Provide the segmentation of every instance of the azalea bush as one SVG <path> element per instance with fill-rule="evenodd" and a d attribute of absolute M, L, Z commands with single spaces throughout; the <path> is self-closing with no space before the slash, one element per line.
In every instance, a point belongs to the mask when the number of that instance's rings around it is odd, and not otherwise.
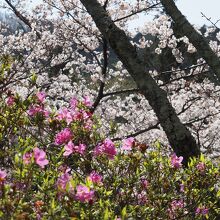
<path fill-rule="evenodd" d="M 219 181 L 220 177 L 218 164 L 214 164 L 203 156 L 191 160 L 187 168 L 182 165 L 183 158 L 173 153 L 169 148 L 164 146 L 157 141 L 152 145 L 142 144 L 132 137 L 119 141 L 115 141 L 102 135 L 100 131 L 100 121 L 99 117 L 91 113 L 91 102 L 87 96 L 79 100 L 73 97 L 67 105 L 58 109 L 48 105 L 45 92 L 36 90 L 25 99 L 9 90 L 5 90 L 0 99 L 0 183 L 0 219 L 7 219 L 149 219 L 217 219 L 220 214 L 220 194 Z"/>

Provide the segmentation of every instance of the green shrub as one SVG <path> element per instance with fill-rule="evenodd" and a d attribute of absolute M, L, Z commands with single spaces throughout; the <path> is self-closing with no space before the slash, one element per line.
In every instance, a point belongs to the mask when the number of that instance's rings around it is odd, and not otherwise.
<path fill-rule="evenodd" d="M 70 101 L 70 106 L 62 108 L 58 111 L 48 106 L 43 91 L 31 95 L 25 100 L 9 91 L 0 95 L 0 102 L 0 219 L 131 219 L 218 219 L 220 211 L 219 165 L 213 163 L 202 155 L 199 159 L 193 158 L 187 168 L 183 168 L 181 162 L 183 158 L 177 156 L 158 142 L 151 146 L 140 143 L 133 138 L 126 139 L 121 142 L 113 142 L 99 132 L 99 121 L 97 117 L 90 113 L 91 104 L 87 96 L 80 101 L 74 98 Z"/>

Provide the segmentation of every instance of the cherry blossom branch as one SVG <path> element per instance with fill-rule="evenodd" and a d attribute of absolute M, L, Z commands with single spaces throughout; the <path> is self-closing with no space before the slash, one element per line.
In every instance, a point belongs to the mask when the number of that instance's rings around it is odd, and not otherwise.
<path fill-rule="evenodd" d="M 19 19 L 25 23 L 23 24 L 26 24 L 31 30 L 32 28 L 30 21 L 26 18 L 26 17 L 21 14 L 11 2 L 12 1 L 6 0 L 5 1 L 9 6 L 10 8 Z M 39 32 L 37 31 L 36 30 L 36 34 L 39 39 L 40 39 L 41 36 Z"/>

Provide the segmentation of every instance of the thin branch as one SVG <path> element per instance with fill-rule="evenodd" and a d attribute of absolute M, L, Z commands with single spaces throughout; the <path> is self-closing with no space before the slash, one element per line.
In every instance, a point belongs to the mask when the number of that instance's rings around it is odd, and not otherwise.
<path fill-rule="evenodd" d="M 155 4 L 150 6 L 146 8 L 144 8 L 140 10 L 134 12 L 126 16 L 119 18 L 115 20 L 114 21 L 114 22 L 118 22 L 122 20 L 126 19 L 130 17 L 140 13 L 151 9 L 155 7 L 161 3 L 157 3 Z"/>
<path fill-rule="evenodd" d="M 139 135 L 149 131 L 153 129 L 159 129 L 159 124 L 161 123 L 157 122 L 155 125 L 149 126 L 149 127 L 142 130 L 140 130 L 134 133 L 128 135 L 124 137 L 117 137 L 110 140 L 115 141 L 117 141 L 122 140 L 126 138 L 133 137 L 135 137 Z"/>
<path fill-rule="evenodd" d="M 101 81 L 99 91 L 96 99 L 92 107 L 91 112 L 93 113 L 99 104 L 101 100 L 104 96 L 102 95 L 104 94 L 105 80 L 107 72 L 108 62 L 108 43 L 106 39 L 104 37 L 103 40 L 103 55 L 104 61 L 102 69 L 102 73 L 103 81 Z"/>
<path fill-rule="evenodd" d="M 126 93 L 132 93 L 139 92 L 139 89 L 130 89 L 128 90 L 124 90 L 112 92 L 107 93 L 103 94 L 103 98 L 104 97 L 115 95 L 118 95 Z"/>
<path fill-rule="evenodd" d="M 188 70 L 194 69 L 198 67 L 203 66 L 207 64 L 206 62 L 203 63 L 194 65 L 187 67 L 177 70 L 172 70 L 174 71 L 170 70 L 161 72 L 162 73 L 157 76 L 164 74 L 173 73 L 175 73 Z"/>
<path fill-rule="evenodd" d="M 220 20 L 220 19 L 218 20 L 214 23 L 212 22 L 211 17 L 209 18 L 203 13 L 201 12 L 202 17 L 203 17 L 207 20 L 217 29 L 219 29 L 216 25 Z"/>

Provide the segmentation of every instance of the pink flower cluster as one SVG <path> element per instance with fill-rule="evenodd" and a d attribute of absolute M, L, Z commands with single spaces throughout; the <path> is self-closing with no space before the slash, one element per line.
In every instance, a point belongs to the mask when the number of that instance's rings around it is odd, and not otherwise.
<path fill-rule="evenodd" d="M 149 182 L 145 179 L 141 179 L 141 184 L 142 188 L 147 189 L 149 186 Z"/>
<path fill-rule="evenodd" d="M 88 96 L 84 96 L 83 100 L 83 104 L 88 107 L 91 107 L 92 105 L 92 103 Z"/>
<path fill-rule="evenodd" d="M 75 197 L 77 201 L 78 200 L 82 202 L 91 202 L 94 198 L 94 191 L 90 189 L 87 186 L 79 185 L 76 188 L 76 193 Z"/>
<path fill-rule="evenodd" d="M 36 146 L 33 150 L 33 153 L 25 153 L 23 156 L 23 160 L 24 164 L 29 164 L 31 162 L 31 158 L 34 157 L 35 163 L 39 165 L 42 169 L 43 168 L 50 162 L 46 159 L 46 153 L 42 150 L 37 147 Z"/>
<path fill-rule="evenodd" d="M 198 170 L 202 173 L 204 173 L 204 172 L 206 168 L 205 163 L 201 162 L 199 162 L 196 166 L 197 170 Z"/>
<path fill-rule="evenodd" d="M 0 170 L 0 183 L 4 181 L 7 175 L 6 171 L 2 170 Z"/>
<path fill-rule="evenodd" d="M 15 99 L 13 95 L 11 95 L 7 98 L 6 102 L 7 106 L 10 106 L 14 105 L 15 101 Z"/>
<path fill-rule="evenodd" d="M 70 100 L 70 105 L 73 110 L 75 110 L 75 108 L 76 108 L 78 104 L 78 100 L 74 97 Z"/>
<path fill-rule="evenodd" d="M 131 151 L 134 144 L 134 138 L 132 137 L 126 139 L 125 140 L 124 138 L 121 149 L 127 151 Z"/>
<path fill-rule="evenodd" d="M 92 171 L 88 177 L 87 176 L 88 180 L 90 180 L 92 183 L 97 184 L 101 184 L 102 182 L 102 176 L 98 173 L 96 171 Z"/>
<path fill-rule="evenodd" d="M 171 167 L 178 169 L 179 168 L 182 166 L 183 157 L 182 156 L 178 157 L 177 157 L 175 153 L 171 155 Z"/>
<path fill-rule="evenodd" d="M 65 120 L 68 126 L 71 122 L 72 122 L 76 120 L 84 120 L 85 122 L 85 128 L 91 129 L 92 123 L 91 119 L 90 119 L 92 115 L 89 111 L 86 111 L 82 109 L 79 110 L 77 107 L 78 103 L 79 103 L 77 99 L 76 98 L 72 98 L 70 101 L 70 108 L 62 108 L 57 114 L 56 119 L 60 121 Z M 84 97 L 83 105 L 90 106 L 91 104 L 87 96 L 87 98 Z"/>
<path fill-rule="evenodd" d="M 44 116 L 44 117 L 48 117 L 50 113 L 49 111 L 44 108 L 44 104 L 43 103 L 46 96 L 47 95 L 43 92 L 38 92 L 37 94 L 36 92 L 36 96 L 38 103 L 36 104 L 32 104 L 27 112 L 29 116 L 33 117 L 37 115 L 38 114 L 40 114 Z"/>
<path fill-rule="evenodd" d="M 56 133 L 55 140 L 55 144 L 57 145 L 61 145 L 70 141 L 73 137 L 72 130 L 71 132 L 70 128 L 66 128 L 60 132 L 57 134 Z"/>
<path fill-rule="evenodd" d="M 60 121 L 65 120 L 68 126 L 73 120 L 75 112 L 68 110 L 70 109 L 64 108 L 62 109 L 58 112 L 58 113 L 56 117 L 56 119 Z"/>
<path fill-rule="evenodd" d="M 90 96 L 85 96 L 84 95 L 83 100 L 82 102 L 84 106 L 91 107 L 92 105 L 92 103 L 89 97 Z M 70 105 L 72 109 L 75 109 L 77 106 L 79 102 L 78 101 L 74 96 L 70 101 Z"/>
<path fill-rule="evenodd" d="M 45 92 L 37 92 L 36 95 L 37 98 L 40 103 L 43 103 L 45 99 L 46 95 Z"/>
<path fill-rule="evenodd" d="M 107 138 L 107 139 L 104 140 L 103 144 L 96 146 L 94 150 L 94 154 L 95 156 L 104 155 L 102 154 L 106 155 L 109 159 L 114 159 L 115 155 L 117 154 L 116 149 L 114 144 L 111 140 Z"/>
<path fill-rule="evenodd" d="M 137 194 L 137 198 L 138 202 L 139 205 L 143 205 L 147 203 L 148 201 L 146 193 L 146 191 L 141 191 L 141 193 Z"/>
<path fill-rule="evenodd" d="M 63 156 L 68 156 L 72 154 L 73 153 L 78 153 L 82 155 L 85 153 L 86 147 L 84 144 L 79 144 L 79 146 L 73 145 L 75 144 L 71 141 L 69 141 L 67 145 L 64 146 L 65 152 L 64 151 Z"/>
<path fill-rule="evenodd" d="M 184 208 L 184 204 L 183 200 L 173 200 L 170 205 L 171 206 L 168 210 L 169 215 L 171 219 L 175 219 L 176 215 L 176 213 L 178 210 L 182 210 Z"/>
<path fill-rule="evenodd" d="M 32 117 L 38 115 L 36 114 L 40 114 L 44 116 L 44 117 L 48 117 L 49 115 L 49 111 L 45 110 L 44 107 L 45 106 L 39 105 L 31 105 L 28 111 L 27 110 L 28 115 Z"/>
<path fill-rule="evenodd" d="M 209 211 L 209 209 L 205 207 L 198 207 L 196 210 L 196 214 L 199 215 L 207 215 Z"/>
<path fill-rule="evenodd" d="M 60 176 L 57 181 L 57 185 L 58 189 L 62 191 L 66 191 L 68 186 L 71 188 L 72 188 L 70 183 L 71 177 L 69 173 L 67 172 L 70 170 L 68 170 Z"/>
<path fill-rule="evenodd" d="M 63 174 L 59 177 L 56 184 L 59 191 L 64 192 L 65 192 L 68 190 L 72 195 L 75 193 L 75 199 L 82 202 L 89 202 L 93 201 L 94 197 L 94 191 L 90 189 L 86 186 L 82 185 L 78 185 L 76 188 L 76 194 L 74 191 L 74 189 L 72 185 L 71 184 L 71 176 L 68 172 L 70 171 L 70 169 L 66 169 Z M 94 181 L 101 181 L 100 178 L 95 177 Z"/>
<path fill-rule="evenodd" d="M 56 119 L 60 121 L 64 120 L 67 124 L 68 126 L 71 122 L 79 120 L 84 120 L 84 127 L 89 130 L 92 128 L 93 123 L 91 119 L 90 119 L 92 114 L 89 112 L 83 110 L 75 111 L 71 109 L 63 108 L 58 113 L 56 117 Z"/>

